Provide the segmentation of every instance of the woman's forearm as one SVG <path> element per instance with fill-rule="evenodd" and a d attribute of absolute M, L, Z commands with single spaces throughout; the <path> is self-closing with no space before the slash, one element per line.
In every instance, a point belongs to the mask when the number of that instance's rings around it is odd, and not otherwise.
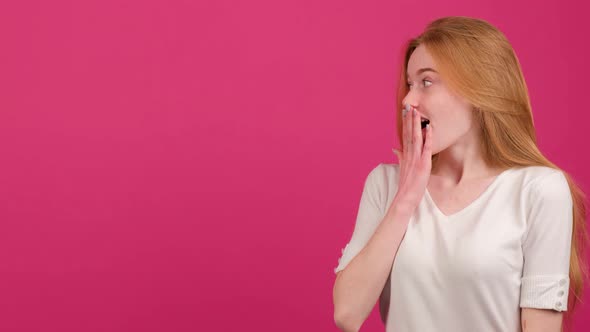
<path fill-rule="evenodd" d="M 334 318 L 337 326 L 346 331 L 358 331 L 374 307 L 383 289 L 391 270 L 394 259 L 407 227 L 409 221 L 414 209 L 412 206 L 394 200 L 383 219 L 366 245 L 350 262 L 345 269 L 339 272 L 336 279 L 333 292 L 334 308 Z"/>

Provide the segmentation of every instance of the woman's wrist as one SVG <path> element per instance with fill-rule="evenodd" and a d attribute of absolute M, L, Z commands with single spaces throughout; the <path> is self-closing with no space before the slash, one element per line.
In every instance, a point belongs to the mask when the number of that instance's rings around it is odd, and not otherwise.
<path fill-rule="evenodd" d="M 415 204 L 407 200 L 405 200 L 396 196 L 392 202 L 386 214 L 391 215 L 393 220 L 403 220 L 408 221 L 411 216 L 416 208 Z"/>

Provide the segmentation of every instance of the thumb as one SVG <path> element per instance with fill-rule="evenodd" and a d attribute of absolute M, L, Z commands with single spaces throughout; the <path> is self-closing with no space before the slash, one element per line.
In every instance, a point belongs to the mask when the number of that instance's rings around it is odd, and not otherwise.
<path fill-rule="evenodd" d="M 396 155 L 399 160 L 401 160 L 401 152 L 398 150 L 394 148 L 392 148 L 393 153 Z"/>

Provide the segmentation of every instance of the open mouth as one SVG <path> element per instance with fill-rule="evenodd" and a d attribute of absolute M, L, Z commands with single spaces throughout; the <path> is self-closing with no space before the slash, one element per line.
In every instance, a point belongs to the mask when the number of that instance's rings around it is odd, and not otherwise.
<path fill-rule="evenodd" d="M 421 127 L 422 129 L 426 128 L 426 125 L 430 123 L 430 120 L 425 118 L 421 117 Z"/>

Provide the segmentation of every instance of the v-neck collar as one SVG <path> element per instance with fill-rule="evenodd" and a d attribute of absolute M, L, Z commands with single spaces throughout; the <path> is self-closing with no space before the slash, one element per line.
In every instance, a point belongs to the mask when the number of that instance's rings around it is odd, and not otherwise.
<path fill-rule="evenodd" d="M 447 219 L 451 219 L 456 217 L 466 212 L 471 209 L 475 206 L 489 194 L 498 184 L 500 180 L 511 168 L 508 168 L 496 176 L 488 186 L 484 189 L 480 195 L 467 205 L 458 211 L 448 215 L 442 212 L 430 194 L 426 186 L 425 193 L 425 197 L 435 210 L 442 218 Z"/>

